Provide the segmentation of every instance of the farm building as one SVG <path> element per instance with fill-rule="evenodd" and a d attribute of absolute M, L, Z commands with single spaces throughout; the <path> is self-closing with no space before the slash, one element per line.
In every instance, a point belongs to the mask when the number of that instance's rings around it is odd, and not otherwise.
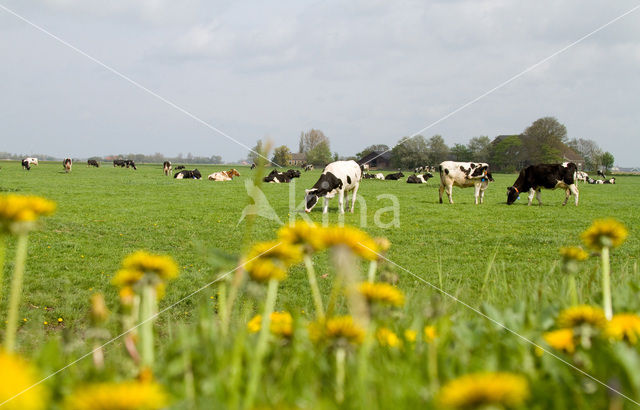
<path fill-rule="evenodd" d="M 367 163 L 369 164 L 371 170 L 380 169 L 384 169 L 391 168 L 391 152 L 372 151 L 356 162 L 361 165 Z"/>
<path fill-rule="evenodd" d="M 293 166 L 301 166 L 305 164 L 306 162 L 306 154 L 304 153 L 293 153 L 291 154 L 291 158 L 288 162 L 288 165 Z"/>

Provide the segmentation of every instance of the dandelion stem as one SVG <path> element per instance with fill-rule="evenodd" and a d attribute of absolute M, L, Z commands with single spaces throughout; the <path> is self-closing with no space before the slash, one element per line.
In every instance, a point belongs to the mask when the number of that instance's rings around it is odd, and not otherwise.
<path fill-rule="evenodd" d="M 11 352 L 15 350 L 16 335 L 18 320 L 18 313 L 22 290 L 25 263 L 27 251 L 27 243 L 28 235 L 22 232 L 18 237 L 15 260 L 15 266 L 12 281 L 9 305 L 8 320 L 5 339 L 5 347 L 6 351 Z"/>
<path fill-rule="evenodd" d="M 378 264 L 376 260 L 372 260 L 370 263 L 368 273 L 368 282 L 374 283 L 373 282 L 375 281 L 375 277 Z"/>
<path fill-rule="evenodd" d="M 253 408 L 253 404 L 255 397 L 259 380 L 261 375 L 262 360 L 266 351 L 270 328 L 270 318 L 274 309 L 279 282 L 275 279 L 269 279 L 267 293 L 260 331 L 254 356 L 250 367 L 249 380 L 244 408 L 247 409 Z"/>
<path fill-rule="evenodd" d="M 340 405 L 344 400 L 344 393 L 345 371 L 345 364 L 346 352 L 344 347 L 338 347 L 336 351 L 336 400 Z"/>
<path fill-rule="evenodd" d="M 4 235 L 0 233 L 0 301 L 2 300 L 3 278 L 5 257 L 6 255 L 6 242 L 5 237 Z"/>
<path fill-rule="evenodd" d="M 142 299 L 140 309 L 140 321 L 142 322 L 140 327 L 141 349 L 141 363 L 143 367 L 151 368 L 154 362 L 154 343 L 153 326 L 154 320 L 150 319 L 157 312 L 157 301 L 155 289 L 152 285 L 148 284 L 143 287 L 142 294 Z"/>
<path fill-rule="evenodd" d="M 604 246 L 601 253 L 602 267 L 602 276 L 603 298 L 603 307 L 606 319 L 610 321 L 613 315 L 612 308 L 611 288 L 610 277 L 610 260 L 609 247 Z"/>
<path fill-rule="evenodd" d="M 571 303 L 573 306 L 577 306 L 579 302 L 578 300 L 578 296 L 576 282 L 575 275 L 573 274 L 569 274 L 569 291 Z"/>
<path fill-rule="evenodd" d="M 310 256 L 305 254 L 304 257 L 304 262 L 306 267 L 308 279 L 312 293 L 312 296 L 315 304 L 316 316 L 318 320 L 323 320 L 325 316 L 324 313 L 323 303 L 317 282 L 314 267 Z"/>

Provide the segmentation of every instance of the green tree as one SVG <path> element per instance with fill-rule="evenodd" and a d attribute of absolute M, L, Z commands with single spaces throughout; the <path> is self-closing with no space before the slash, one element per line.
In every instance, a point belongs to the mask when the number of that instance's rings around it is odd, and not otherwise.
<path fill-rule="evenodd" d="M 428 156 L 429 165 L 436 165 L 446 160 L 448 156 L 450 151 L 448 147 L 445 143 L 443 137 L 439 135 L 434 135 L 428 140 L 427 144 L 429 153 Z"/>
<path fill-rule="evenodd" d="M 332 154 L 330 148 L 328 138 L 315 146 L 310 150 L 306 152 L 306 159 L 308 163 L 315 165 L 324 165 L 332 161 Z"/>
<path fill-rule="evenodd" d="M 367 147 L 360 152 L 356 154 L 357 159 L 358 158 L 362 158 L 370 153 L 375 151 L 378 152 L 386 152 L 390 150 L 390 146 L 383 144 L 375 144 Z"/>
<path fill-rule="evenodd" d="M 584 158 L 585 162 L 585 170 L 597 170 L 602 158 L 603 152 L 595 141 L 588 139 L 577 139 L 573 138 L 575 139 L 570 140 L 567 145 Z"/>
<path fill-rule="evenodd" d="M 498 170 L 502 170 L 510 172 L 516 171 L 519 167 L 521 159 L 523 155 L 523 143 L 519 135 L 513 135 L 502 138 L 494 147 L 491 154 L 490 160 L 492 168 Z"/>
<path fill-rule="evenodd" d="M 406 169 L 411 169 L 420 166 L 426 165 L 428 160 L 428 148 L 427 143 L 424 137 L 420 135 L 411 138 L 403 137 L 394 147 L 391 152 L 391 162 L 394 167 Z"/>
<path fill-rule="evenodd" d="M 487 136 L 481 136 L 477 137 L 473 137 L 468 143 L 468 147 L 472 154 L 472 161 L 479 162 L 488 162 L 490 157 L 491 151 L 491 139 Z"/>
<path fill-rule="evenodd" d="M 259 139 L 256 144 L 249 153 L 247 159 L 248 162 L 257 164 L 260 162 L 265 162 L 264 156 L 266 158 L 269 152 L 265 152 L 266 148 L 261 139 Z"/>
<path fill-rule="evenodd" d="M 329 146 L 329 140 L 321 130 L 313 129 L 306 132 L 301 132 L 299 144 L 299 148 L 301 153 L 307 153 L 312 150 L 319 146 L 321 143 L 326 142 L 326 145 Z"/>
<path fill-rule="evenodd" d="M 614 155 L 609 152 L 604 152 L 601 157 L 601 162 L 602 166 L 604 166 L 607 171 L 614 165 Z"/>
<path fill-rule="evenodd" d="M 274 154 L 271 161 L 274 165 L 284 167 L 288 165 L 291 158 L 291 151 L 287 146 L 283 145 L 278 147 L 274 150 Z"/>
<path fill-rule="evenodd" d="M 567 140 L 567 132 L 566 127 L 553 117 L 543 117 L 533 122 L 524 132 L 522 137 L 529 159 L 533 163 L 549 163 L 560 162 L 562 159 L 562 152 Z"/>
<path fill-rule="evenodd" d="M 452 156 L 455 161 L 467 162 L 472 160 L 473 154 L 471 150 L 466 146 L 462 144 L 455 144 L 450 151 Z"/>

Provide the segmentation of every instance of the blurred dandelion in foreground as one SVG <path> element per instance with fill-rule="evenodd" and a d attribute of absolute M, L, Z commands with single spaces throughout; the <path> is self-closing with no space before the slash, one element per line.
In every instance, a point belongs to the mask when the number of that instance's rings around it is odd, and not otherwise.
<path fill-rule="evenodd" d="M 599 329 L 603 329 L 606 323 L 606 319 L 603 310 L 598 307 L 587 305 L 580 305 L 565 309 L 558 315 L 557 322 L 558 326 L 562 328 L 573 328 L 584 324 L 592 326 Z"/>
<path fill-rule="evenodd" d="M 390 347 L 398 347 L 402 345 L 402 343 L 398 336 L 392 331 L 386 327 L 382 327 L 377 330 L 376 335 L 378 341 L 381 346 Z"/>
<path fill-rule="evenodd" d="M 288 268 L 302 260 L 302 251 L 300 246 L 278 241 L 260 242 L 253 246 L 246 258 L 248 261 L 244 267 L 252 279 L 258 282 L 266 282 L 271 279 L 284 280 L 287 275 Z"/>
<path fill-rule="evenodd" d="M 406 329 L 404 332 L 404 337 L 407 342 L 411 343 L 415 343 L 415 342 L 417 338 L 417 331 L 416 331 L 412 329 Z"/>
<path fill-rule="evenodd" d="M 599 251 L 604 247 L 613 248 L 617 247 L 623 243 L 627 238 L 628 232 L 624 225 L 614 219 L 607 219 L 595 220 L 591 226 L 582 233 L 581 237 L 586 246 L 594 250 Z"/>
<path fill-rule="evenodd" d="M 486 406 L 507 407 L 514 407 L 521 406 L 528 398 L 530 393 L 527 380 L 523 377 L 512 373 L 502 372 L 482 372 L 462 376 L 449 382 L 441 388 L 437 398 L 441 407 L 458 409 L 481 408 Z"/>
<path fill-rule="evenodd" d="M 364 341 L 365 333 L 365 329 L 355 323 L 352 316 L 339 316 L 329 318 L 324 321 L 314 322 L 309 325 L 309 335 L 311 339 L 316 342 L 324 340 L 335 342 L 339 342 L 344 341 L 351 344 L 359 345 Z"/>
<path fill-rule="evenodd" d="M 365 232 L 353 227 L 346 226 L 344 227 L 331 227 L 323 229 L 323 235 L 324 242 L 327 247 L 344 246 L 348 247 L 353 253 L 365 259 L 372 260 L 378 260 L 379 245 Z"/>
<path fill-rule="evenodd" d="M 543 338 L 548 345 L 557 350 L 564 351 L 568 353 L 572 353 L 575 351 L 574 334 L 573 329 L 561 329 L 549 332 L 543 334 Z"/>
<path fill-rule="evenodd" d="M 424 341 L 428 343 L 432 342 L 436 339 L 437 335 L 437 334 L 435 326 L 431 325 L 426 325 L 428 326 L 425 326 L 423 331 L 424 335 Z"/>
<path fill-rule="evenodd" d="M 37 196 L 28 196 L 22 195 L 10 194 L 0 196 L 0 230 L 4 232 L 13 233 L 26 233 L 36 225 L 32 224 L 41 216 L 46 216 L 50 215 L 56 210 L 56 203 Z"/>
<path fill-rule="evenodd" d="M 632 344 L 636 344 L 640 335 L 640 316 L 632 313 L 615 314 L 607 324 L 605 330 L 605 334 L 610 338 L 616 340 L 624 340 Z"/>
<path fill-rule="evenodd" d="M 290 337 L 293 332 L 293 322 L 291 314 L 288 312 L 273 312 L 270 316 L 270 323 L 269 328 L 272 334 L 283 337 Z M 258 314 L 249 321 L 247 325 L 248 330 L 253 333 L 257 333 L 261 329 L 262 315 Z"/>
<path fill-rule="evenodd" d="M 153 382 L 128 381 L 119 383 L 103 383 L 90 385 L 80 388 L 66 399 L 64 403 L 64 408 L 68 410 L 100 410 L 104 409 L 133 410 L 144 409 L 148 410 L 165 408 L 169 403 L 169 398 L 163 387 Z"/>
<path fill-rule="evenodd" d="M 404 305 L 404 294 L 398 288 L 386 283 L 379 283 L 363 282 L 358 285 L 358 290 L 367 301 L 371 304 L 376 303 L 389 305 L 398 307 Z"/>
<path fill-rule="evenodd" d="M 43 384 L 36 384 L 38 380 L 35 369 L 23 359 L 17 355 L 4 352 L 0 350 L 0 404 L 10 399 L 1 408 L 11 410 L 30 410 L 45 409 L 48 398 L 48 393 Z"/>
<path fill-rule="evenodd" d="M 319 251 L 325 248 L 325 243 L 322 236 L 322 227 L 304 222 L 297 222 L 292 226 L 283 226 L 278 232 L 278 237 L 281 241 L 297 245 L 301 245 L 308 252 L 312 252 Z"/>
<path fill-rule="evenodd" d="M 560 248 L 560 255 L 566 260 L 584 261 L 588 258 L 589 254 L 580 247 L 564 247 Z"/>

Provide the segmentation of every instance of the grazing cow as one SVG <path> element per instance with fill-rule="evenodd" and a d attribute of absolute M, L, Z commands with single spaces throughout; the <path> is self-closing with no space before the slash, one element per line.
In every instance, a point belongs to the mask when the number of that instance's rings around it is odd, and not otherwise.
<path fill-rule="evenodd" d="M 164 161 L 163 164 L 163 172 L 165 176 L 170 176 L 168 175 L 172 174 L 172 165 L 170 161 Z"/>
<path fill-rule="evenodd" d="M 232 180 L 233 176 L 240 176 L 239 172 L 235 169 L 231 169 L 227 171 L 216 172 L 209 175 L 208 178 L 209 180 L 218 181 L 228 181 Z"/>
<path fill-rule="evenodd" d="M 379 173 L 375 174 L 375 179 L 382 180 L 386 179 L 385 178 L 385 177 L 382 173 Z"/>
<path fill-rule="evenodd" d="M 474 192 L 475 204 L 482 203 L 484 198 L 484 192 L 493 179 L 487 163 L 444 161 L 439 166 L 440 179 L 439 196 L 440 203 L 442 203 L 443 192 L 446 191 L 450 204 L 453 204 L 452 193 L 453 186 L 457 186 L 462 188 L 471 187 L 475 188 Z"/>
<path fill-rule="evenodd" d="M 256 169 L 256 164 L 254 163 L 252 163 L 250 168 L 252 171 L 255 167 Z"/>
<path fill-rule="evenodd" d="M 23 159 L 21 163 L 23 169 L 30 170 L 30 164 L 28 160 L 27 159 Z"/>
<path fill-rule="evenodd" d="M 175 174 L 174 173 L 174 178 L 177 179 L 198 179 L 198 180 L 202 178 L 201 173 L 196 169 L 192 170 L 183 170 Z"/>
<path fill-rule="evenodd" d="M 65 158 L 63 161 L 63 167 L 66 173 L 67 173 L 71 172 L 72 164 L 72 159 L 70 158 Z"/>
<path fill-rule="evenodd" d="M 305 190 L 305 212 L 309 213 L 317 203 L 320 197 L 324 198 L 323 214 L 328 212 L 328 200 L 338 194 L 339 204 L 339 212 L 344 214 L 344 198 L 345 192 L 352 191 L 352 199 L 350 212 L 354 212 L 356 196 L 362 176 L 362 172 L 359 165 L 354 160 L 332 162 L 325 167 L 319 179 L 311 189 Z"/>
<path fill-rule="evenodd" d="M 424 174 L 412 175 L 408 177 L 407 182 L 408 183 L 427 183 L 428 179 L 432 178 L 434 176 L 430 173 L 426 173 Z"/>
<path fill-rule="evenodd" d="M 28 157 L 22 160 L 24 161 L 26 160 L 29 164 L 30 165 L 38 165 L 38 159 L 34 157 Z"/>
<path fill-rule="evenodd" d="M 420 167 L 416 167 L 414 170 L 415 175 L 416 174 L 421 173 L 425 170 L 425 167 L 421 166 Z"/>
<path fill-rule="evenodd" d="M 384 179 L 387 180 L 398 180 L 403 177 L 404 177 L 404 174 L 401 172 L 397 172 L 399 173 L 395 173 L 386 175 Z"/>
<path fill-rule="evenodd" d="M 586 172 L 582 171 L 577 171 L 576 176 L 576 181 L 578 181 L 587 182 L 587 178 L 589 178 L 588 174 Z"/>
<path fill-rule="evenodd" d="M 131 167 L 135 170 L 137 170 L 136 166 L 133 160 L 131 160 L 127 159 L 126 161 L 125 159 L 126 167 L 127 168 Z"/>
<path fill-rule="evenodd" d="M 305 172 L 313 170 L 314 168 L 313 164 L 305 164 L 304 166 L 304 170 Z"/>
<path fill-rule="evenodd" d="M 179 165 L 175 167 L 176 172 L 178 170 L 184 170 L 185 168 L 185 166 Z"/>
<path fill-rule="evenodd" d="M 530 206 L 535 195 L 540 206 L 542 203 L 540 198 L 541 188 L 552 189 L 560 188 L 565 190 L 566 196 L 562 204 L 564 207 L 572 193 L 575 197 L 575 204 L 577 207 L 579 200 L 579 192 L 575 183 L 577 170 L 576 164 L 571 162 L 565 162 L 561 164 L 545 164 L 531 165 L 520 171 L 519 175 L 513 186 L 507 188 L 507 204 L 512 204 L 518 198 L 520 193 L 528 192 L 528 205 Z"/>
<path fill-rule="evenodd" d="M 607 178 L 603 171 L 601 170 L 597 170 L 597 175 L 602 177 L 605 181 Z"/>
<path fill-rule="evenodd" d="M 98 161 L 93 159 L 89 159 L 87 162 L 87 167 L 93 166 L 95 167 L 99 167 L 100 165 Z"/>
<path fill-rule="evenodd" d="M 119 166 L 120 167 L 125 167 L 126 165 L 126 161 L 124 160 L 118 159 L 114 159 L 113 162 L 113 167 Z"/>

